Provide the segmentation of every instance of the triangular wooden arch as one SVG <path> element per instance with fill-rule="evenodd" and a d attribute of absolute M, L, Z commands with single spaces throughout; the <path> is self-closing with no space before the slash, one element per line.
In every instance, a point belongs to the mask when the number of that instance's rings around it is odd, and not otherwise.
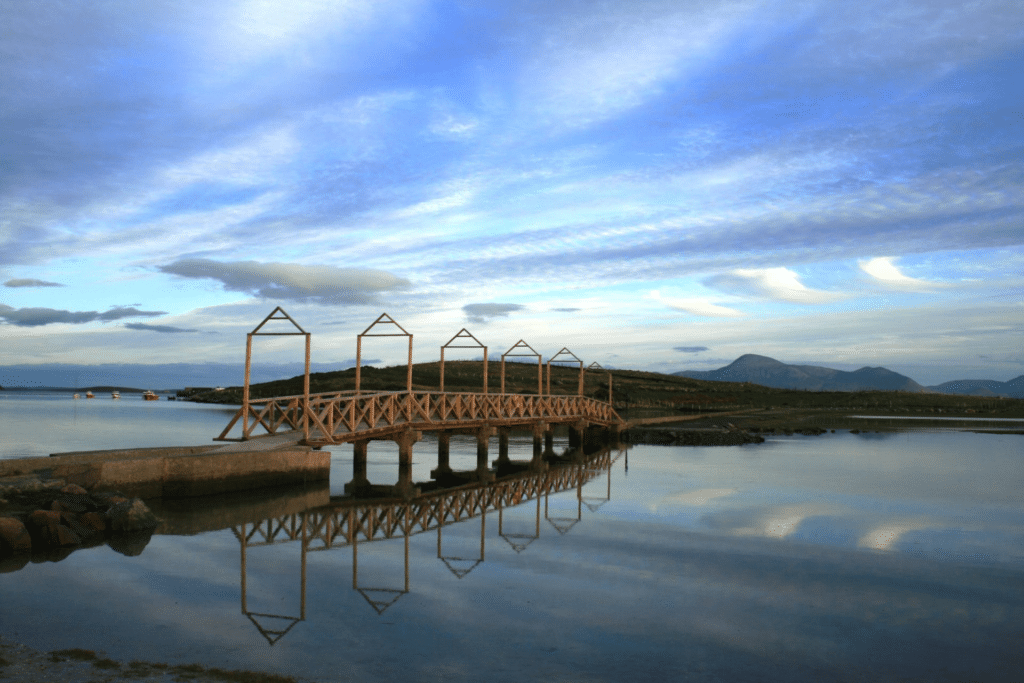
<path fill-rule="evenodd" d="M 547 364 L 547 394 L 551 395 L 551 363 L 578 363 L 580 372 L 578 383 L 578 395 L 582 396 L 583 392 L 584 372 L 584 362 L 580 359 L 566 347 L 564 347 L 550 358 Z M 572 358 L 560 358 L 560 356 L 568 356 Z"/>
<path fill-rule="evenodd" d="M 273 335 L 289 335 L 308 334 L 305 330 L 290 316 L 278 305 L 266 318 L 264 318 L 250 334 Z M 273 332 L 259 332 L 261 328 L 272 320 L 288 320 L 299 332 L 271 333 Z M 282 315 L 277 316 L 278 312 Z"/>
<path fill-rule="evenodd" d="M 505 394 L 505 361 L 506 357 L 511 356 L 537 357 L 538 367 L 538 395 L 543 395 L 543 363 L 541 354 L 537 353 L 533 348 L 522 339 L 520 339 L 507 351 L 501 357 L 501 393 Z M 529 349 L 530 353 L 515 353 L 516 349 L 524 349 Z"/>
<path fill-rule="evenodd" d="M 464 327 L 459 332 L 440 348 L 439 378 L 439 390 L 443 393 L 445 389 L 445 348 L 483 348 L 483 393 L 488 394 L 488 347 L 481 342 Z M 453 344 L 457 340 L 465 340 L 470 339 L 476 343 L 474 345 L 462 344 Z"/>
<path fill-rule="evenodd" d="M 407 386 L 407 391 L 412 393 L 412 359 L 413 335 L 409 333 L 390 316 L 385 311 L 376 320 L 361 333 L 357 337 L 355 380 L 355 390 L 358 395 L 361 389 L 361 345 L 363 336 L 383 337 L 394 336 L 408 336 Z M 393 325 L 399 329 L 401 333 L 373 333 L 369 331 L 378 325 Z"/>
<path fill-rule="evenodd" d="M 298 618 L 276 615 L 246 612 L 246 615 L 272 647 L 275 644 L 295 626 L 302 619 Z M 279 620 L 287 622 L 287 626 L 283 629 L 277 628 L 271 628 L 255 618 Z"/>
<path fill-rule="evenodd" d="M 412 334 L 407 332 L 406 330 L 385 312 L 380 315 L 375 321 L 360 334 L 360 336 L 412 336 Z M 393 325 L 399 329 L 402 333 L 380 333 L 370 334 L 370 330 L 379 325 L 389 325 Z"/>
<path fill-rule="evenodd" d="M 537 353 L 533 348 L 522 339 L 521 339 L 502 355 L 504 356 L 535 356 L 540 357 L 541 354 Z M 518 348 L 524 348 L 529 349 L 530 353 L 512 353 Z"/>
<path fill-rule="evenodd" d="M 481 342 L 465 328 L 463 328 L 445 344 L 440 348 L 486 348 L 486 346 Z M 471 339 L 477 344 L 473 345 L 456 345 L 452 343 L 459 339 L 465 339 L 467 338 Z"/>

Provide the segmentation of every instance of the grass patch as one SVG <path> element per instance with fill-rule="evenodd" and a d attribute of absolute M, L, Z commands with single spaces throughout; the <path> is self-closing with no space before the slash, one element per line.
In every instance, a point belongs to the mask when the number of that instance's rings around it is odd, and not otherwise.
<path fill-rule="evenodd" d="M 98 658 L 94 651 L 77 648 L 70 648 L 72 649 L 57 650 L 50 652 L 50 657 L 52 661 L 57 662 L 64 661 L 68 659 L 79 661 L 92 661 Z"/>
<path fill-rule="evenodd" d="M 287 676 L 247 671 L 231 671 L 213 668 L 207 670 L 208 675 L 223 681 L 229 682 L 262 683 L 296 683 L 296 679 L 291 676 Z"/>

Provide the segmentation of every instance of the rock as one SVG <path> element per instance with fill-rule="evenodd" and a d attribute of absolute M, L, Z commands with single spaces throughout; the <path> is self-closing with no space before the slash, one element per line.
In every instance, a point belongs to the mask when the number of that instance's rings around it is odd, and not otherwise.
<path fill-rule="evenodd" d="M 0 553 L 7 554 L 8 551 L 15 554 L 25 552 L 30 552 L 32 548 L 32 541 L 29 533 L 25 526 L 20 520 L 9 517 L 2 517 L 0 520 Z"/>
<path fill-rule="evenodd" d="M 121 532 L 128 531 L 136 531 L 155 528 L 160 522 L 141 499 L 134 499 L 129 501 L 123 500 L 112 504 L 107 513 L 111 528 L 115 531 Z"/>
<path fill-rule="evenodd" d="M 19 554 L 6 557 L 0 556 L 0 573 L 7 573 L 17 571 L 23 568 L 29 561 L 31 556 L 26 553 L 19 553 Z"/>
<path fill-rule="evenodd" d="M 89 494 L 87 490 L 80 486 L 75 484 L 68 484 L 59 490 L 62 493 L 74 494 L 79 495 L 84 495 Z"/>
<path fill-rule="evenodd" d="M 140 555 L 146 547 L 152 536 L 152 529 L 148 529 L 121 534 L 111 537 L 107 542 L 109 547 L 119 553 L 126 556 L 133 557 Z"/>
<path fill-rule="evenodd" d="M 77 545 L 81 543 L 82 538 L 69 527 L 62 523 L 62 513 L 48 510 L 37 510 L 28 515 L 27 526 L 34 542 L 39 542 L 41 547 L 50 546 L 55 546 L 59 547 Z"/>
<path fill-rule="evenodd" d="M 107 522 L 106 518 L 102 513 L 94 512 L 83 512 L 78 518 L 81 524 L 95 532 L 104 532 L 107 528 Z"/>

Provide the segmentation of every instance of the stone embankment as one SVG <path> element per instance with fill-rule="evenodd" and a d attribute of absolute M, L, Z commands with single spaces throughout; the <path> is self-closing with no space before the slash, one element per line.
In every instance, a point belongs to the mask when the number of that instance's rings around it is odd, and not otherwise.
<path fill-rule="evenodd" d="M 157 519 L 141 499 L 127 497 L 111 492 L 90 493 L 81 487 L 61 481 L 30 476 L 0 478 L 0 572 L 17 571 L 31 561 L 61 560 L 77 548 L 106 544 L 125 555 L 137 555 L 142 551 L 158 523 Z"/>

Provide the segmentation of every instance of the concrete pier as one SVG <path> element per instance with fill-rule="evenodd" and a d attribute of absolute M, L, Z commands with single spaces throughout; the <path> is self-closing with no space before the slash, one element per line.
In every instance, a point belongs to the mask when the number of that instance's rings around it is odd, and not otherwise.
<path fill-rule="evenodd" d="M 128 449 L 54 454 L 49 457 L 41 457 L 0 460 L 0 478 L 33 475 L 74 483 L 90 491 L 115 491 L 141 498 L 182 498 L 328 480 L 330 471 L 330 454 L 294 444 L 285 447 L 262 449 L 252 442 L 239 445 Z"/>

